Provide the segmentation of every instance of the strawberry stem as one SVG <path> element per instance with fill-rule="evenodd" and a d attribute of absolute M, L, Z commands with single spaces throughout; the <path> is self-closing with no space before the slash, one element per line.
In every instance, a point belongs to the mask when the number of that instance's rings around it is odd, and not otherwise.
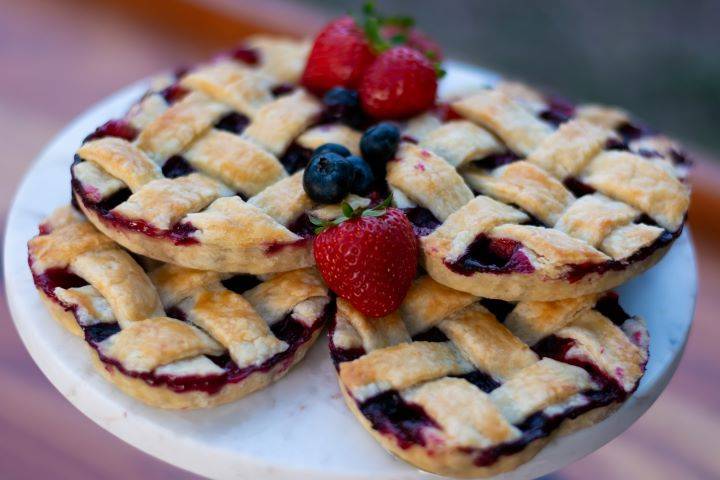
<path fill-rule="evenodd" d="M 348 202 L 342 202 L 341 207 L 342 215 L 330 221 L 321 219 L 313 216 L 309 216 L 310 222 L 316 226 L 315 233 L 319 234 L 328 229 L 341 224 L 351 219 L 363 217 L 379 217 L 385 214 L 392 203 L 393 198 L 391 193 L 383 202 L 373 207 L 358 207 L 354 209 Z"/>
<path fill-rule="evenodd" d="M 362 6 L 362 11 L 360 15 L 354 16 L 356 24 L 363 30 L 372 50 L 375 54 L 379 54 L 395 46 L 405 45 L 409 42 L 411 29 L 415 26 L 415 22 L 412 17 L 399 15 L 395 16 L 384 16 L 379 13 L 375 7 L 374 2 L 367 2 Z M 433 63 L 438 78 L 442 78 L 446 73 L 440 66 L 436 53 L 428 50 L 422 53 Z M 384 37 L 382 30 L 384 26 L 390 26 L 395 27 L 398 31 L 389 38 Z"/>

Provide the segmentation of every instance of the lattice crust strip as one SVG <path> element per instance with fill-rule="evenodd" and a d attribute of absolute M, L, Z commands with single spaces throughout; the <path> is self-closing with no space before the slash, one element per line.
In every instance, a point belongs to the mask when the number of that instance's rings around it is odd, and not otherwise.
<path fill-rule="evenodd" d="M 396 160 L 388 165 L 388 181 L 403 207 L 418 205 L 429 210 L 442 224 L 423 240 L 425 251 L 451 262 L 456 261 L 481 234 L 491 238 L 508 238 L 522 243 L 534 267 L 549 275 L 561 273 L 565 264 L 622 261 L 658 240 L 665 230 L 675 232 L 682 226 L 689 203 L 689 190 L 683 182 L 685 168 L 672 157 L 680 151 L 677 145 L 662 136 L 644 136 L 628 142 L 625 150 L 613 150 L 622 140 L 616 130 L 630 121 L 624 112 L 596 106 L 578 107 L 572 117 L 556 128 L 539 115 L 550 108 L 540 94 L 520 84 L 502 83 L 495 88 L 481 91 L 453 102 L 451 107 L 463 119 L 441 122 L 430 113 L 409 121 L 405 133 L 419 144 L 403 143 Z M 569 182 L 580 183 L 590 193 L 578 197 L 568 188 Z M 544 226 L 520 225 L 531 220 Z M 482 195 L 475 198 L 468 187 Z"/>
<path fill-rule="evenodd" d="M 89 140 L 76 152 L 80 161 L 73 166 L 73 175 L 82 197 L 95 204 L 102 204 L 127 187 L 132 194 L 104 215 L 168 232 L 180 229 L 187 232 L 190 239 L 217 247 L 211 258 L 225 257 L 230 249 L 245 249 L 247 255 L 263 255 L 267 248 L 298 242 L 301 238 L 288 230 L 289 225 L 315 206 L 302 190 L 301 172 L 290 178 L 279 158 L 293 142 L 305 148 L 314 148 L 326 142 L 341 143 L 357 153 L 361 133 L 341 124 L 315 125 L 321 113 L 321 102 L 298 86 L 288 93 L 275 96 L 272 89 L 279 85 L 298 82 L 309 48 L 309 43 L 260 36 L 247 39 L 245 46 L 257 53 L 257 61 L 252 66 L 230 57 L 196 67 L 176 81 L 158 85 L 129 111 L 124 120 L 140 132 L 132 142 L 115 136 Z M 196 172 L 189 175 L 164 177 L 162 167 L 172 164 L 179 157 Z M 217 125 L 228 114 L 245 117 L 249 123 L 240 134 Z M 116 238 L 128 248 L 152 255 L 152 248 L 136 247 L 122 235 Z M 283 265 L 287 268 L 307 266 L 309 255 L 287 259 L 300 265 Z M 114 225 L 104 233 L 113 236 L 118 227 Z M 168 88 L 179 93 L 169 101 Z M 243 238 L 240 245 L 228 239 Z"/>
<path fill-rule="evenodd" d="M 524 302 L 514 305 L 505 303 L 499 309 L 497 301 L 486 305 L 503 314 L 499 319 L 476 297 L 449 289 L 426 277 L 420 277 L 414 284 L 400 310 L 386 321 L 366 319 L 343 300 L 338 300 L 335 326 L 331 333 L 331 343 L 341 383 L 359 412 L 373 412 L 371 421 L 384 426 L 381 432 L 401 431 L 403 427 L 384 424 L 404 418 L 401 411 L 386 411 L 387 417 L 379 417 L 386 395 L 396 395 L 415 413 L 419 407 L 426 418 L 420 440 L 438 462 L 449 449 L 458 448 L 464 452 L 488 466 L 487 449 L 499 449 L 513 442 L 523 442 L 529 419 L 551 418 L 603 407 L 622 400 L 634 391 L 643 374 L 647 357 L 648 337 L 642 319 L 635 317 L 609 318 L 603 315 L 603 302 L 615 298 L 595 295 L 554 302 Z M 596 402 L 603 392 L 615 392 L 604 402 Z M 402 457 L 409 447 L 406 442 L 396 453 Z M 394 408 L 405 408 L 394 400 Z"/>
<path fill-rule="evenodd" d="M 61 270 L 79 277 L 89 285 L 66 288 L 58 287 L 48 294 L 55 296 L 64 308 L 74 311 L 80 326 L 118 323 L 120 329 L 97 344 L 98 353 L 103 357 L 119 363 L 125 371 L 132 373 L 153 373 L 157 375 L 190 376 L 219 375 L 225 371 L 206 357 L 228 354 L 239 368 L 259 366 L 275 355 L 288 349 L 288 344 L 275 336 L 269 328 L 292 311 L 295 319 L 309 327 L 320 318 L 328 300 L 326 288 L 315 270 L 297 270 L 277 275 L 240 294 L 226 289 L 220 281 L 231 275 L 189 269 L 168 264 L 153 269 L 148 275 L 130 255 L 96 230 L 78 214 L 67 206 L 53 214 L 42 227 L 46 234 L 30 239 L 29 250 L 32 272 L 40 279 L 49 270 Z M 183 320 L 167 317 L 166 312 L 172 312 Z"/>

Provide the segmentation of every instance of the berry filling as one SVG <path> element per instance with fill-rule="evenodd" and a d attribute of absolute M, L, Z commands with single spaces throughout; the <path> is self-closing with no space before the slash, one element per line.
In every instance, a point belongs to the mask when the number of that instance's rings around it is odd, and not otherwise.
<path fill-rule="evenodd" d="M 217 393 L 226 385 L 242 381 L 257 372 L 267 372 L 280 365 L 280 370 L 285 370 L 290 367 L 298 349 L 309 341 L 322 326 L 327 319 L 334 315 L 333 305 L 329 304 L 325 309 L 322 315 L 309 326 L 296 320 L 291 313 L 270 327 L 275 336 L 289 345 L 288 349 L 275 355 L 258 365 L 241 368 L 227 354 L 207 357 L 226 372 L 221 374 L 211 375 L 190 375 L 179 377 L 167 375 L 158 375 L 152 372 L 135 372 L 126 370 L 117 360 L 104 356 L 100 350 L 100 343 L 120 331 L 119 323 L 103 323 L 92 325 L 80 325 L 86 341 L 97 353 L 100 359 L 108 370 L 116 369 L 124 375 L 142 380 L 150 386 L 164 386 L 177 393 L 200 391 L 211 395 Z M 45 271 L 41 274 L 33 274 L 35 285 L 56 304 L 76 315 L 76 306 L 67 304 L 58 299 L 54 292 L 59 287 L 67 289 L 88 285 L 83 279 L 62 268 L 53 268 Z M 222 282 L 233 291 L 246 291 L 259 283 L 258 278 L 248 275 L 238 275 Z M 175 307 L 171 307 L 165 312 L 167 316 L 183 321 L 188 321 L 183 311 Z M 28 262 L 32 270 L 33 258 L 29 257 Z"/>
<path fill-rule="evenodd" d="M 168 105 L 172 105 L 186 96 L 190 91 L 183 87 L 178 83 L 174 83 L 166 88 L 159 92 L 161 96 L 165 99 Z"/>
<path fill-rule="evenodd" d="M 296 89 L 295 85 L 288 83 L 282 83 L 274 86 L 271 90 L 271 92 L 274 97 L 278 97 L 292 92 Z"/>
<path fill-rule="evenodd" d="M 250 123 L 250 119 L 246 116 L 237 112 L 231 112 L 221 118 L 215 125 L 216 129 L 227 131 L 236 134 L 241 134 Z"/>
<path fill-rule="evenodd" d="M 257 65 L 260 61 L 260 53 L 256 49 L 249 47 L 241 46 L 228 53 L 233 59 L 251 66 Z"/>
<path fill-rule="evenodd" d="M 478 467 L 493 465 L 502 456 L 518 453 L 535 440 L 546 437 L 559 427 L 564 420 L 576 418 L 586 412 L 624 400 L 631 392 L 626 392 L 615 379 L 611 378 L 592 363 L 569 357 L 567 354 L 574 344 L 574 340 L 567 340 L 551 335 L 534 346 L 533 350 L 542 357 L 547 357 L 585 369 L 597 385 L 597 389 L 582 392 L 583 402 L 576 403 L 553 415 L 540 412 L 533 414 L 516 427 L 521 431 L 521 436 L 516 440 L 485 449 L 464 448 L 465 453 L 472 456 L 473 462 Z M 397 390 L 388 390 L 357 404 L 359 409 L 370 422 L 375 430 L 394 439 L 400 448 L 407 449 L 417 446 L 427 446 L 429 430 L 442 428 L 419 405 L 405 401 Z M 366 353 L 362 348 L 344 349 L 336 347 L 333 342 L 335 326 L 334 320 L 329 327 L 329 344 L 331 357 L 337 369 L 339 364 L 362 356 Z M 610 320 L 619 322 L 621 318 L 631 319 L 618 304 L 616 294 L 612 293 L 601 298 L 596 306 L 604 315 L 608 311 Z M 492 378 L 478 369 L 467 374 L 459 376 L 488 394 L 501 385 Z M 434 328 L 413 337 L 413 341 L 443 341 L 448 340 L 439 329 Z M 514 305 L 507 302 L 488 304 L 483 303 L 487 308 L 509 312 Z"/>
<path fill-rule="evenodd" d="M 293 142 L 279 159 L 285 168 L 288 174 L 292 174 L 306 167 L 310 160 L 313 154 L 313 150 L 301 146 Z"/>
<path fill-rule="evenodd" d="M 564 186 L 573 193 L 576 197 L 580 197 L 591 194 L 595 193 L 596 190 L 591 186 L 574 177 L 567 177 L 563 182 Z"/>
<path fill-rule="evenodd" d="M 512 311 L 515 307 L 515 304 L 507 301 L 496 299 L 484 298 L 480 300 L 481 305 L 483 306 L 493 314 L 499 322 L 504 323 L 507 317 Z"/>
<path fill-rule="evenodd" d="M 470 245 L 463 255 L 453 262 L 444 261 L 447 267 L 454 272 L 466 276 L 470 276 L 476 273 L 486 273 L 499 274 L 518 273 L 522 274 L 533 273 L 535 269 L 527 256 L 521 249 L 522 244 L 514 240 L 490 238 L 481 233 Z M 601 275 L 611 271 L 620 271 L 635 263 L 646 259 L 659 249 L 668 246 L 682 233 L 682 227 L 674 232 L 664 231 L 654 242 L 638 250 L 633 254 L 622 260 L 610 260 L 599 263 L 590 262 L 575 264 L 568 264 L 564 277 L 569 283 L 574 283 L 583 279 L 586 275 L 595 274 Z M 651 219 L 639 218 L 640 223 L 655 224 Z"/>
<path fill-rule="evenodd" d="M 385 435 L 392 436 L 401 448 L 407 449 L 415 445 L 426 446 L 424 432 L 426 428 L 440 428 L 427 414 L 421 406 L 404 401 L 397 391 L 391 390 L 375 396 L 359 404 L 358 408 L 372 425 L 373 429 Z"/>
<path fill-rule="evenodd" d="M 506 165 L 514 162 L 520 160 L 519 156 L 511 152 L 502 152 L 504 153 L 493 154 L 478 160 L 474 160 L 472 163 L 479 168 L 487 170 L 492 170 L 498 167 Z"/>
<path fill-rule="evenodd" d="M 423 237 L 433 232 L 442 223 L 429 210 L 419 206 L 403 209 L 406 216 L 413 226 L 415 233 L 418 237 Z"/>
<path fill-rule="evenodd" d="M 185 158 L 180 155 L 176 155 L 169 158 L 162 167 L 162 172 L 165 177 L 170 178 L 175 178 L 188 175 L 196 170 L 187 162 Z"/>
<path fill-rule="evenodd" d="M 565 278 L 571 283 L 579 281 L 589 274 L 596 274 L 601 275 L 610 271 L 620 271 L 632 264 L 646 259 L 659 249 L 667 246 L 671 243 L 679 236 L 682 231 L 682 227 L 675 232 L 664 231 L 654 242 L 640 249 L 630 256 L 622 260 L 611 260 L 600 263 L 595 263 L 589 262 L 577 264 L 570 264 L 565 274 Z"/>
<path fill-rule="evenodd" d="M 468 276 L 477 272 L 498 274 L 513 273 L 525 274 L 534 272 L 535 270 L 526 254 L 521 249 L 522 243 L 509 239 L 496 239 L 480 234 L 470 245 L 465 253 L 455 261 L 445 263 L 451 270 L 459 274 Z"/>
<path fill-rule="evenodd" d="M 540 111 L 539 117 L 549 123 L 557 127 L 571 119 L 575 114 L 575 106 L 569 101 L 563 98 L 555 96 L 546 98 L 547 108 L 541 112 Z"/>
<path fill-rule="evenodd" d="M 106 137 L 115 137 L 122 138 L 128 141 L 134 141 L 139 132 L 131 125 L 126 121 L 122 119 L 117 119 L 115 120 L 110 120 L 97 128 L 83 140 L 83 143 L 94 140 Z"/>

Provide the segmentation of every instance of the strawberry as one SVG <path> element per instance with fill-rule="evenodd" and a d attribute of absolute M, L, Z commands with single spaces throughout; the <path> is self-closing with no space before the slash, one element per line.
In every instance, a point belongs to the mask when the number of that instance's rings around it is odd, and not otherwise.
<path fill-rule="evenodd" d="M 382 28 L 381 32 L 383 37 L 393 44 L 404 44 L 424 54 L 431 60 L 440 61 L 443 59 L 443 53 L 441 48 L 436 41 L 421 31 L 415 28 L 406 28 L 391 24 Z"/>
<path fill-rule="evenodd" d="M 317 36 L 312 47 L 301 81 L 304 86 L 317 94 L 321 94 L 333 87 L 339 86 L 352 88 L 356 88 L 359 84 L 363 73 L 373 60 L 375 56 L 363 32 L 351 17 L 344 16 L 329 23 Z"/>
<path fill-rule="evenodd" d="M 332 222 L 327 223 L 313 218 L 313 223 L 320 226 L 320 232 L 314 241 L 314 254 L 318 269 L 328 286 L 340 297 L 348 301 L 360 312 L 370 317 L 383 317 L 398 309 L 406 295 L 416 274 L 418 257 L 418 242 L 410 222 L 400 209 L 387 208 L 390 202 L 390 198 L 374 209 L 353 209 L 347 204 L 343 204 L 344 215 Z"/>
<path fill-rule="evenodd" d="M 410 117 L 432 107 L 434 103 L 437 90 L 437 73 L 434 65 L 425 55 L 408 46 L 395 46 L 379 55 L 366 71 L 360 86 L 360 94 L 361 104 L 366 113 L 378 119 L 398 119 Z"/>

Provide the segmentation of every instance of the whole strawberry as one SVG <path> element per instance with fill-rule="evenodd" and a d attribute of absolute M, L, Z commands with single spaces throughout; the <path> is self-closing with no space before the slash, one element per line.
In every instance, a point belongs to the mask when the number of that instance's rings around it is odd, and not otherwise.
<path fill-rule="evenodd" d="M 317 94 L 321 94 L 333 87 L 339 86 L 351 88 L 357 88 L 360 82 L 362 74 L 374 59 L 374 55 L 364 33 L 350 16 L 344 16 L 328 24 L 317 36 L 312 47 L 301 81 L 304 86 Z"/>
<path fill-rule="evenodd" d="M 370 317 L 381 317 L 390 314 L 399 307 L 406 295 L 416 274 L 418 257 L 418 242 L 411 225 L 404 213 L 399 209 L 387 208 L 389 200 L 371 210 L 358 209 L 354 211 L 347 205 L 343 206 L 344 216 L 328 225 L 322 225 L 323 231 L 314 239 L 314 254 L 318 269 L 328 286 L 340 297 L 348 301 L 360 312 Z"/>
<path fill-rule="evenodd" d="M 361 104 L 364 111 L 375 118 L 384 119 L 401 119 L 415 115 L 433 106 L 437 90 L 437 80 L 438 74 L 434 65 L 425 55 L 408 46 L 397 46 L 391 48 L 378 56 L 376 60 L 368 67 L 360 85 L 360 94 Z"/>

